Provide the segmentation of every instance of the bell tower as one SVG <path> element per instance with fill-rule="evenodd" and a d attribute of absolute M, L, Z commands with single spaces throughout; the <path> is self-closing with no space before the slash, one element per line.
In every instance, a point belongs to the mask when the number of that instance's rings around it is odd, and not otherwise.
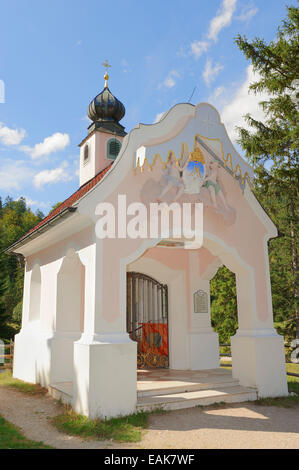
<path fill-rule="evenodd" d="M 125 129 L 119 122 L 125 116 L 125 108 L 122 102 L 115 97 L 109 89 L 108 84 L 109 77 L 108 72 L 108 67 L 111 67 L 107 60 L 102 64 L 105 68 L 104 81 L 105 79 L 104 89 L 93 99 L 89 105 L 87 113 L 92 122 L 88 128 L 88 136 L 79 144 L 80 150 L 80 187 L 90 180 L 115 160 L 120 150 L 123 138 L 126 134 Z"/>

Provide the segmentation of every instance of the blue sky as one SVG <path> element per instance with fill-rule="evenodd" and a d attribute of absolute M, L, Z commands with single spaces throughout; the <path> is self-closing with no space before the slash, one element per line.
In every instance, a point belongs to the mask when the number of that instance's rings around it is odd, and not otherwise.
<path fill-rule="evenodd" d="M 176 103 L 188 101 L 196 86 L 191 102 L 210 101 L 219 111 L 233 141 L 236 136 L 233 126 L 243 124 L 242 115 L 250 111 L 255 117 L 263 117 L 257 106 L 262 97 L 247 94 L 248 85 L 254 78 L 254 72 L 234 43 L 237 33 L 244 34 L 249 38 L 263 37 L 268 41 L 275 38 L 278 25 L 286 15 L 285 3 L 280 0 L 162 0 L 140 1 L 64 0 L 11 0 L 0 5 L 0 79 L 5 87 L 5 95 L 0 96 L 0 196 L 4 199 L 8 194 L 14 198 L 24 196 L 34 211 L 39 208 L 46 214 L 53 204 L 64 199 L 78 188 L 79 143 L 86 136 L 88 123 L 86 112 L 89 102 L 102 90 L 104 83 L 102 62 L 107 58 L 111 64 L 109 88 L 126 106 L 126 115 L 121 122 L 128 132 L 140 122 L 151 123 Z"/>

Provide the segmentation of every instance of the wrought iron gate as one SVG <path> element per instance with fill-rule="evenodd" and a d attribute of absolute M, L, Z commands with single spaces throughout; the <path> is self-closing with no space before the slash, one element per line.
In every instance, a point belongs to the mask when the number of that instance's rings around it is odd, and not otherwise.
<path fill-rule="evenodd" d="M 169 365 L 168 342 L 168 293 L 167 286 L 144 274 L 135 272 L 127 272 L 127 330 L 132 340 L 137 341 L 137 368 L 167 368 Z"/>

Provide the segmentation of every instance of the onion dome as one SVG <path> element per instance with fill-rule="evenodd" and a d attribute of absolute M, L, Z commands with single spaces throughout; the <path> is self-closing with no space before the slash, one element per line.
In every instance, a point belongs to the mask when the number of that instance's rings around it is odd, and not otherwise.
<path fill-rule="evenodd" d="M 107 60 L 102 64 L 105 66 L 106 70 L 104 77 L 105 81 L 105 86 L 101 93 L 94 98 L 89 105 L 87 113 L 92 122 L 88 129 L 90 133 L 97 129 L 101 130 L 122 136 L 126 135 L 124 128 L 119 122 L 125 116 L 125 108 L 122 102 L 115 97 L 108 88 L 108 83 L 109 77 L 107 70 L 110 66 Z"/>
<path fill-rule="evenodd" d="M 125 108 L 121 101 L 116 98 L 111 92 L 106 85 L 102 92 L 93 99 L 90 104 L 88 108 L 88 116 L 93 122 L 98 121 L 111 121 L 118 122 L 124 117 L 125 113 Z"/>

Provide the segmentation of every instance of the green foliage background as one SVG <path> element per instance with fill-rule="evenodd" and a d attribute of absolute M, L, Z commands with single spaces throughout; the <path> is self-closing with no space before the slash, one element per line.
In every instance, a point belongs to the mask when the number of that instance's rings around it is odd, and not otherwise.
<path fill-rule="evenodd" d="M 0 198 L 0 339 L 10 340 L 20 327 L 20 312 L 22 300 L 24 272 L 24 266 L 22 258 L 5 254 L 3 251 L 39 222 L 45 216 L 39 211 L 35 214 L 26 206 L 26 202 L 24 198 L 15 201 L 8 196 L 3 204 Z"/>
<path fill-rule="evenodd" d="M 293 81 L 299 78 L 299 8 L 288 7 L 286 17 L 278 28 L 277 37 L 268 43 L 258 37 L 251 41 L 239 35 L 236 39 L 236 44 L 252 65 L 257 77 L 255 82 L 248 88 L 251 93 L 265 92 L 270 98 L 260 103 L 265 115 L 263 122 L 255 120 L 249 114 L 245 115 L 249 128 L 239 128 L 239 142 L 255 171 L 254 194 L 278 228 L 279 237 L 269 241 L 269 255 L 274 317 L 278 331 L 286 336 L 287 341 L 299 336 L 298 285 L 298 231 L 299 169 L 298 165 L 299 149 L 299 131 L 298 120 L 299 98 L 297 107 L 290 94 L 298 93 Z M 225 268 L 221 268 L 211 283 L 212 306 L 212 316 L 213 324 L 220 334 L 220 341 L 225 342 L 234 333 L 237 325 L 236 312 L 236 293 L 233 275 Z"/>

